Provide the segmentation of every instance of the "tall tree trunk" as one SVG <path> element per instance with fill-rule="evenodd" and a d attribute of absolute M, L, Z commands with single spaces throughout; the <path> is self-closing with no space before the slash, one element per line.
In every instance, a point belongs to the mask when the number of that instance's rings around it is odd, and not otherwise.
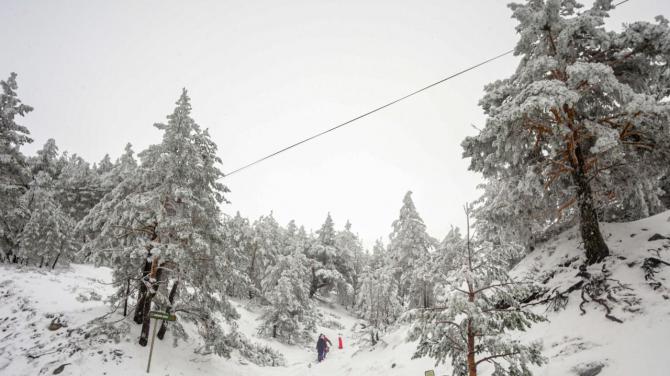
<path fill-rule="evenodd" d="M 54 269 L 58 261 L 60 256 L 61 256 L 61 253 L 59 252 L 56 257 L 52 265 L 52 270 Z"/>
<path fill-rule="evenodd" d="M 468 376 L 476 376 L 477 374 L 476 364 L 475 357 L 475 333 L 472 327 L 472 319 L 468 319 L 467 328 L 467 356 Z M 473 288 L 468 284 L 469 289 L 468 300 L 470 302 L 474 302 L 474 295 Z"/>
<path fill-rule="evenodd" d="M 127 307 L 130 290 L 130 278 L 127 278 L 127 283 L 125 296 L 124 303 L 124 307 L 123 316 L 126 317 L 127 315 Z"/>
<path fill-rule="evenodd" d="M 146 292 L 142 308 L 142 319 L 143 317 L 141 332 L 139 340 L 139 344 L 142 346 L 146 346 L 148 342 L 149 332 L 151 320 L 149 316 L 151 309 L 152 300 L 156 293 L 158 288 L 158 283 L 162 269 L 158 269 L 158 257 L 154 256 L 151 265 L 151 270 L 149 275 L 150 287 Z"/>
<path fill-rule="evenodd" d="M 599 225 L 598 217 L 593 202 L 593 197 L 589 181 L 584 168 L 584 158 L 581 145 L 577 142 L 575 148 L 576 164 L 573 160 L 573 170 L 572 177 L 577 189 L 577 202 L 579 209 L 581 235 L 583 240 L 588 264 L 592 264 L 602 261 L 605 257 L 609 256 L 609 249 L 603 238 Z"/>
<path fill-rule="evenodd" d="M 312 276 L 310 285 L 309 296 L 310 300 L 313 297 L 316 292 L 318 288 L 318 280 L 317 280 L 315 267 L 312 267 Z"/>
<path fill-rule="evenodd" d="M 141 279 L 139 280 L 138 291 L 138 296 L 134 316 L 133 320 L 138 324 L 142 324 L 144 320 L 143 315 L 143 311 L 144 304 L 147 288 L 145 282 L 151 270 L 151 264 L 150 260 L 152 256 L 151 252 L 151 248 L 147 249 L 147 254 L 144 259 L 144 263 L 142 275 Z"/>
<path fill-rule="evenodd" d="M 475 337 L 471 325 L 471 319 L 468 319 L 467 332 L 467 356 L 468 376 L 476 376 L 477 372 L 475 358 Z"/>
<path fill-rule="evenodd" d="M 169 305 L 166 309 L 166 313 L 170 314 L 173 310 L 174 306 L 174 302 L 178 287 L 179 281 L 178 279 L 174 281 L 169 294 Z M 167 321 L 163 320 L 160 328 L 157 335 L 159 339 L 163 339 L 167 329 Z"/>
<path fill-rule="evenodd" d="M 249 268 L 249 276 L 252 284 L 254 285 L 256 284 L 255 277 L 256 259 L 257 251 L 257 246 L 258 245 L 254 244 L 252 254 L 252 256 Z M 255 295 L 253 290 L 249 289 L 248 295 L 250 300 L 253 299 Z"/>

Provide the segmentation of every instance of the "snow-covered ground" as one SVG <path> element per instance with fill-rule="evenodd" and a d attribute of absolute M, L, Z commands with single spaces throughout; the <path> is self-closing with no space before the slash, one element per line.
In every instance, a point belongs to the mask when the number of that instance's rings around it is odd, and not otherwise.
<path fill-rule="evenodd" d="M 582 301 L 579 290 L 571 292 L 566 308 L 557 312 L 550 310 L 546 312 L 548 322 L 537 324 L 528 332 L 520 336 L 525 340 L 541 340 L 544 345 L 544 354 L 550 362 L 539 370 L 536 374 L 551 376 L 578 374 L 580 370 L 601 368 L 600 376 L 629 376 L 633 375 L 656 376 L 670 375 L 670 361 L 667 356 L 670 337 L 670 266 L 663 265 L 653 268 L 656 272 L 652 279 L 645 279 L 646 272 L 642 267 L 646 258 L 652 257 L 670 262 L 670 219 L 670 210 L 658 215 L 630 223 L 603 224 L 601 228 L 612 254 L 604 263 L 605 268 L 611 272 L 608 283 L 614 291 L 611 297 L 619 302 L 606 299 L 606 304 L 612 308 L 611 316 L 624 321 L 620 323 L 605 318 L 606 311 L 603 306 L 591 300 L 583 306 L 586 313 L 582 315 L 579 306 Z M 561 292 L 581 279 L 577 275 L 582 260 L 568 261 L 584 257 L 577 228 L 573 228 L 539 248 L 525 258 L 514 271 L 518 277 L 532 273 L 549 288 L 558 288 Z M 602 264 L 597 264 L 586 271 L 596 276 L 601 273 Z M 650 240 L 660 235 L 667 239 Z M 545 312 L 544 306 L 538 311 Z"/>
<path fill-rule="evenodd" d="M 667 286 L 670 266 L 657 266 L 652 280 L 645 280 L 644 261 L 648 256 L 670 261 L 670 239 L 648 240 L 655 234 L 670 237 L 670 211 L 633 223 L 602 225 L 613 255 L 605 263 L 614 292 L 607 303 L 612 309 L 611 315 L 624 323 L 606 319 L 604 307 L 591 301 L 582 306 L 586 312 L 582 316 L 579 306 L 582 301 L 579 289 L 569 294 L 566 309 L 546 312 L 549 321 L 535 325 L 529 332 L 514 334 L 522 340 L 541 340 L 549 363 L 536 370 L 537 375 L 567 375 L 576 374 L 613 376 L 624 375 L 664 376 L 670 374 L 670 362 L 666 356 L 670 338 L 670 291 Z M 66 270 L 49 271 L 3 264 L 0 268 L 0 375 L 50 375 L 65 363 L 61 375 L 145 375 L 148 349 L 130 340 L 120 341 L 87 339 L 88 321 L 107 312 L 109 308 L 103 301 L 111 293 L 109 269 L 75 264 Z M 305 376 L 310 375 L 334 376 L 353 375 L 389 376 L 396 375 L 423 375 L 425 370 L 436 369 L 436 375 L 451 374 L 449 365 L 435 367 L 431 359 L 410 360 L 416 344 L 406 342 L 408 326 L 400 326 L 383 337 L 375 348 L 369 348 L 365 341 L 359 341 L 360 322 L 341 307 L 324 302 L 318 305 L 324 322 L 335 321 L 319 329 L 333 341 L 334 345 L 325 362 L 316 365 L 314 346 L 290 346 L 257 336 L 259 308 L 244 301 L 234 301 L 241 316 L 238 329 L 254 341 L 268 345 L 284 354 L 287 362 L 286 367 L 259 367 L 236 354 L 230 359 L 194 354 L 192 343 L 182 343 L 175 348 L 170 340 L 156 341 L 151 375 Z M 581 280 L 578 276 L 581 253 L 577 232 L 573 229 L 539 248 L 523 260 L 513 272 L 521 278 L 531 273 L 548 288 L 563 291 Z M 49 325 L 56 316 L 67 326 L 54 331 L 49 330 Z M 344 350 L 337 349 L 338 334 L 344 336 Z M 600 273 L 602 264 L 587 270 L 593 275 Z M 545 305 L 535 307 L 540 312 L 545 312 Z M 483 367 L 480 374 L 487 375 L 490 371 Z M 660 282 L 662 286 L 654 288 L 653 282 Z"/>

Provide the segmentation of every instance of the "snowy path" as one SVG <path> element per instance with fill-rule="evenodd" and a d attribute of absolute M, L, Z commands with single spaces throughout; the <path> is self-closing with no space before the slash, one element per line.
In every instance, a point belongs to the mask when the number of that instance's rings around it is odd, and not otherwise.
<path fill-rule="evenodd" d="M 100 339 L 91 344 L 83 339 L 90 329 L 85 323 L 109 311 L 105 298 L 114 291 L 110 285 L 111 273 L 109 269 L 75 264 L 68 270 L 51 271 L 0 264 L 0 354 L 0 375 L 49 375 L 61 365 L 67 364 L 60 375 L 145 375 L 148 350 L 129 338 L 118 342 Z M 151 370 L 151 375 L 172 376 L 182 375 L 277 376 L 345 376 L 350 375 L 393 376 L 423 375 L 423 370 L 432 369 L 432 360 L 410 360 L 414 347 L 404 341 L 406 333 L 402 330 L 384 337 L 375 351 L 357 347 L 353 328 L 358 320 L 340 306 L 324 303 L 318 304 L 322 319 L 331 328 L 323 327 L 317 329 L 330 338 L 333 344 L 325 362 L 317 363 L 315 344 L 307 346 L 291 346 L 256 336 L 260 314 L 258 307 L 247 307 L 247 302 L 233 301 L 241 316 L 237 323 L 240 331 L 253 341 L 268 345 L 284 354 L 287 362 L 287 367 L 259 367 L 234 354 L 232 359 L 197 355 L 192 352 L 196 344 L 187 341 L 174 348 L 169 334 L 165 341 L 156 341 Z M 60 317 L 67 326 L 56 331 L 46 329 L 54 317 Z M 337 348 L 337 338 L 341 332 L 345 347 L 341 350 Z"/>

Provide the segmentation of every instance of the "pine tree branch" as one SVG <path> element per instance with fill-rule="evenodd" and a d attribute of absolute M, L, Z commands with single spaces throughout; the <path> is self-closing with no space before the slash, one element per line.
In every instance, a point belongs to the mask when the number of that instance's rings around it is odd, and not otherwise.
<path fill-rule="evenodd" d="M 484 287 L 474 291 L 473 293 L 476 294 L 494 288 L 502 287 L 511 285 L 524 284 L 531 284 L 534 282 L 523 282 L 514 281 L 510 282 L 495 284 Z"/>
<path fill-rule="evenodd" d="M 445 321 L 439 320 L 441 321 L 435 321 L 436 324 L 449 324 L 453 326 L 454 326 L 460 330 L 462 330 L 461 329 L 460 325 L 452 321 L 444 320 Z"/>
<path fill-rule="evenodd" d="M 465 349 L 462 345 L 462 344 L 454 340 L 454 339 L 447 335 L 444 335 L 444 339 L 445 338 L 455 347 L 460 351 L 465 351 Z"/>
<path fill-rule="evenodd" d="M 520 354 L 519 350 L 514 352 L 510 352 L 496 355 L 489 356 L 481 359 L 474 364 L 478 365 L 483 362 L 490 361 L 497 358 L 502 358 Z"/>

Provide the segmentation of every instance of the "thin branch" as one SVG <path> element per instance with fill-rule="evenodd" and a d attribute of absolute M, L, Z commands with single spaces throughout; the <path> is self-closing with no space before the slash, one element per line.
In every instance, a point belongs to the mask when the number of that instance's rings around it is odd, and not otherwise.
<path fill-rule="evenodd" d="M 495 284 L 484 287 L 474 291 L 474 295 L 492 288 L 496 288 L 510 285 L 523 284 L 531 284 L 534 282 L 526 282 L 520 281 L 522 282 L 517 281 L 514 281 L 510 282 Z"/>
<path fill-rule="evenodd" d="M 511 356 L 520 354 L 519 350 L 514 352 L 512 352 L 495 355 L 492 355 L 481 359 L 475 363 L 477 365 L 483 362 L 498 358 Z"/>

